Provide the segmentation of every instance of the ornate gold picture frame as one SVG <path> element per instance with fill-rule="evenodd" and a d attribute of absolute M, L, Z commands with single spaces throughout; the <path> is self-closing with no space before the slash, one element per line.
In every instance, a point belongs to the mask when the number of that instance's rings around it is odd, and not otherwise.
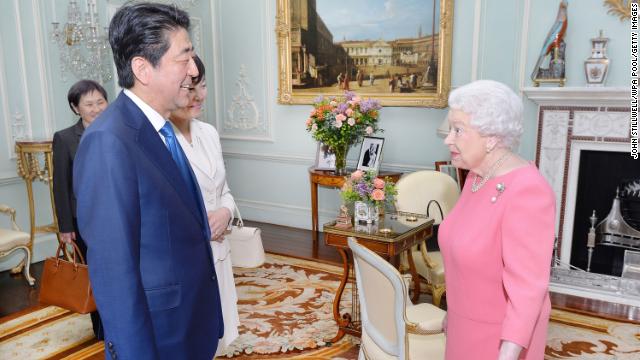
<path fill-rule="evenodd" d="M 451 81 L 451 62 L 453 15 L 453 0 L 400 0 L 393 3 L 399 5 L 393 9 L 385 9 L 386 0 L 367 0 L 365 7 L 358 1 L 322 0 L 277 0 L 276 30 L 278 45 L 278 102 L 282 104 L 311 104 L 318 95 L 341 95 L 347 90 L 355 91 L 359 96 L 376 98 L 385 106 L 446 107 Z"/>

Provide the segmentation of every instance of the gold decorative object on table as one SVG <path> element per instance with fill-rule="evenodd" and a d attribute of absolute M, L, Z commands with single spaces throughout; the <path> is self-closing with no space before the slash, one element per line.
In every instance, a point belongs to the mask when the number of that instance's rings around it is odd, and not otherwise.
<path fill-rule="evenodd" d="M 340 212 L 337 218 L 336 219 L 336 227 L 344 229 L 348 229 L 352 227 L 351 215 L 350 215 L 347 207 L 343 204 L 340 208 Z"/>
<path fill-rule="evenodd" d="M 58 230 L 57 218 L 55 213 L 53 191 L 52 177 L 53 173 L 52 141 L 48 140 L 18 140 L 15 145 L 15 149 L 17 160 L 17 174 L 25 180 L 27 192 L 30 217 L 30 240 L 28 246 L 29 250 L 33 253 L 33 244 L 36 234 L 53 232 L 57 234 Z M 51 206 L 53 221 L 51 224 L 43 225 L 36 225 L 33 186 L 35 181 L 41 181 L 48 185 L 51 202 Z M 12 270 L 13 274 L 21 271 L 23 264 L 22 263 Z"/>

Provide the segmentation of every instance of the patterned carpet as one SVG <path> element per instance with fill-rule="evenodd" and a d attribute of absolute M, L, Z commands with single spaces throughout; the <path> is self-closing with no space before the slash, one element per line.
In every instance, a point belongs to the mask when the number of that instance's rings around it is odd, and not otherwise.
<path fill-rule="evenodd" d="M 275 358 L 298 359 L 357 359 L 358 340 L 348 336 L 331 346 L 326 346 L 324 340 L 333 337 L 338 330 L 332 315 L 333 296 L 340 282 L 341 267 L 283 256 L 268 254 L 266 262 L 262 267 L 254 269 L 234 269 L 239 301 L 238 306 L 241 320 L 240 335 L 226 350 L 225 356 L 235 359 L 266 359 Z M 36 309 L 21 316 L 0 319 L 0 359 L 102 359 L 103 343 L 94 340 L 89 316 L 76 314 L 53 306 Z M 343 299 L 350 299 L 350 292 L 347 288 Z M 349 301 L 344 301 L 344 306 L 350 306 Z"/>
<path fill-rule="evenodd" d="M 333 336 L 338 331 L 331 315 L 333 295 L 339 283 L 341 267 L 276 255 L 268 254 L 265 265 L 256 269 L 234 269 L 239 298 L 239 308 L 241 321 L 240 336 L 227 350 L 226 356 L 239 360 L 272 359 L 308 359 L 312 360 L 343 359 L 348 360 L 357 359 L 358 339 L 347 336 L 331 346 L 326 346 L 324 340 Z M 0 359 L 103 359 L 103 343 L 94 340 L 88 315 L 80 315 L 55 307 L 41 307 L 0 319 Z M 545 360 L 565 359 L 572 360 L 623 360 L 640 359 L 640 325 L 615 321 L 554 309 L 550 323 Z M 343 299 L 350 299 L 350 294 L 346 293 Z M 346 300 L 344 306 L 350 306 Z"/>
<path fill-rule="evenodd" d="M 615 321 L 554 309 L 551 315 L 551 320 L 548 332 L 545 354 L 545 360 L 559 359 L 584 360 L 640 360 L 640 325 Z"/>

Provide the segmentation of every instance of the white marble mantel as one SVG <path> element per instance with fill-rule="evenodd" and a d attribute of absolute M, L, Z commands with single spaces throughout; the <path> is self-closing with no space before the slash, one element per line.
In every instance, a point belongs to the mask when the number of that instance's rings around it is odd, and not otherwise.
<path fill-rule="evenodd" d="M 529 99 L 541 106 L 592 106 L 596 105 L 610 107 L 629 107 L 631 99 L 630 94 L 630 89 L 627 87 L 526 87 L 521 90 Z"/>

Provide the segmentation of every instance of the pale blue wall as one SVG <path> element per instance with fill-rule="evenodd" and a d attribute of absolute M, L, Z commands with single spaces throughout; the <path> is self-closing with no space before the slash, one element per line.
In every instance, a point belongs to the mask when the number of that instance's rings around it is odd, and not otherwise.
<path fill-rule="evenodd" d="M 205 120 L 218 126 L 222 134 L 230 185 L 245 218 L 305 228 L 310 228 L 310 200 L 307 168 L 312 164 L 316 146 L 303 125 L 311 106 L 307 105 L 277 105 L 277 47 L 275 33 L 276 0 L 200 0 L 189 10 L 197 25 L 198 51 L 206 61 L 210 93 Z M 0 114 L 3 124 L 0 128 L 0 201 L 18 209 L 20 226 L 28 228 L 28 213 L 24 183 L 17 176 L 11 136 L 16 114 L 21 115 L 34 137 L 49 137 L 56 131 L 72 124 L 75 120 L 66 103 L 66 91 L 75 80 L 71 75 L 65 83 L 60 75 L 57 47 L 48 40 L 54 15 L 62 23 L 66 18 L 66 0 L 1 0 L 0 5 Z M 454 13 L 452 84 L 456 87 L 475 79 L 488 78 L 502 81 L 518 90 L 531 85 L 529 76 L 543 40 L 556 14 L 559 0 L 457 0 Z M 607 14 L 602 0 L 572 0 L 569 6 L 569 27 L 567 33 L 567 86 L 584 86 L 583 62 L 590 54 L 590 40 L 601 28 L 610 39 L 608 52 L 612 62 L 607 86 L 626 86 L 629 69 L 628 38 L 629 22 Z M 446 115 L 446 110 L 419 108 L 384 108 L 381 112 L 381 125 L 385 130 L 383 168 L 404 171 L 433 168 L 433 161 L 447 159 L 448 153 L 434 132 Z M 266 126 L 263 132 L 234 132 L 223 129 L 223 122 L 230 117 L 228 111 L 241 92 L 237 82 L 242 67 L 246 76 L 246 94 Z M 525 98 L 526 122 L 520 153 L 531 160 L 535 151 L 537 106 Z M 319 196 L 321 223 L 333 217 L 339 202 L 336 190 L 322 189 Z M 50 221 L 48 195 L 43 184 L 38 184 L 39 224 Z M 104 25 L 123 0 L 97 0 L 100 19 Z M 112 100 L 117 88 L 112 81 L 106 87 Z M 38 245 L 41 249 L 36 256 L 41 259 L 48 251 L 45 245 Z M 357 145 L 349 152 L 352 161 L 359 149 Z M 52 237 L 43 236 L 38 242 L 43 244 Z M 78 0 L 82 9 L 86 0 Z M 8 265 L 0 261 L 0 270 Z"/>

